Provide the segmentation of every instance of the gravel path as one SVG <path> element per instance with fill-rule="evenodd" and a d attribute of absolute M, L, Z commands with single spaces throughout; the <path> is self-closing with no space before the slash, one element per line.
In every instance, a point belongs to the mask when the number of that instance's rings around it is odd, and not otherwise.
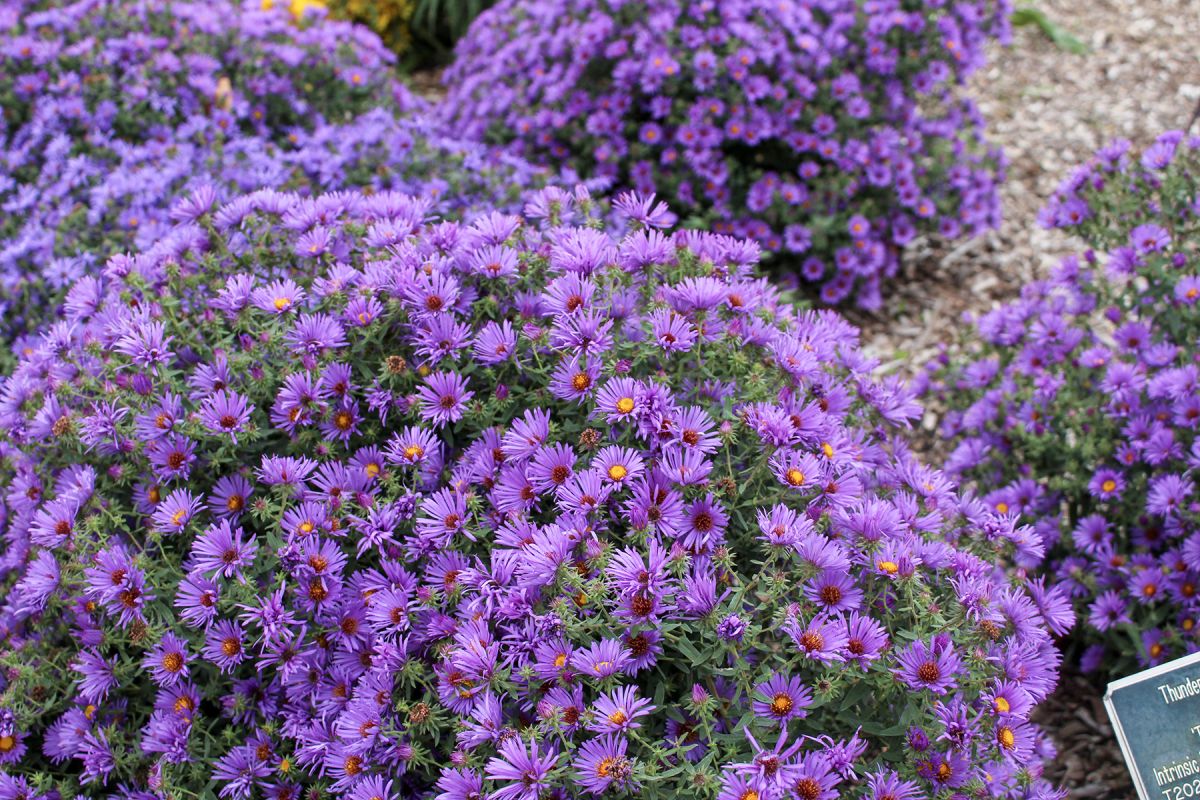
<path fill-rule="evenodd" d="M 866 349 L 885 362 L 883 369 L 912 375 L 937 352 L 939 342 L 953 340 L 961 329 L 963 312 L 982 312 L 1016 295 L 1026 282 L 1045 275 L 1061 256 L 1075 250 L 1069 237 L 1039 228 L 1037 212 L 1058 183 L 1102 145 L 1119 136 L 1143 146 L 1163 131 L 1187 126 L 1200 97 L 1200 0 L 1034 0 L 1034 5 L 1089 46 L 1091 52 L 1078 56 L 1055 47 L 1036 27 L 1019 27 L 1009 48 L 995 48 L 989 68 L 976 75 L 971 88 L 989 122 L 991 139 L 1003 146 L 1010 161 L 1008 180 L 1004 187 L 1005 223 L 1001 229 L 979 239 L 943 249 L 927 246 L 913 253 L 880 314 L 847 313 L 862 329 Z M 1048 775 L 1069 790 L 1072 800 L 1131 800 L 1136 796 L 1101 702 L 1106 679 L 1065 672 L 1057 693 L 1038 711 L 1037 720 L 1056 742 L 1060 754 Z M 936 408 L 927 412 L 922 439 L 937 460 Z"/>

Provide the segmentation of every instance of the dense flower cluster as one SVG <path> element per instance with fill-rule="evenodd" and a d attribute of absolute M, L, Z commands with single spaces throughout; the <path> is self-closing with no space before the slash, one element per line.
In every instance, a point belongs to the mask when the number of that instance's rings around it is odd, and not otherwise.
<path fill-rule="evenodd" d="M 441 198 L 439 211 L 462 213 L 513 202 L 535 172 L 512 158 L 488 155 L 481 146 L 449 139 L 424 119 L 423 105 L 387 75 L 390 56 L 372 35 L 357 27 L 328 21 L 311 8 L 296 24 L 284 6 L 260 11 L 255 3 L 240 8 L 225 2 L 176 2 L 169 9 L 130 0 L 84 1 L 64 9 L 21 8 L 0 38 L 0 99 L 6 110 L 5 148 L 0 161 L 0 311 L 9 333 L 32 329 L 69 283 L 100 268 L 109 253 L 153 244 L 174 225 L 174 201 L 203 186 L 222 199 L 262 187 L 317 192 L 341 188 L 398 189 Z"/>
<path fill-rule="evenodd" d="M 1200 335 L 1200 276 L 1197 271 L 1200 236 L 1200 140 L 1168 132 L 1136 159 L 1123 141 L 1103 149 L 1061 187 L 1043 213 L 1043 223 L 1075 232 L 1094 250 L 1064 260 L 1050 279 L 1027 286 L 1019 300 L 986 314 L 978 322 L 979 345 L 962 358 L 936 366 L 933 386 L 954 409 L 945 419 L 944 432 L 957 443 L 946 469 L 976 482 L 993 508 L 1034 524 L 1051 553 L 1052 578 L 1076 599 L 1088 650 L 1080 656 L 1085 668 L 1128 669 L 1134 656 L 1145 666 L 1200 649 L 1200 506 L 1193 475 L 1200 464 L 1200 368 L 1195 351 Z"/>
<path fill-rule="evenodd" d="M 481 16 L 459 44 L 455 63 L 447 72 L 443 114 L 463 131 L 513 145 L 526 158 L 570 165 L 582 174 L 607 176 L 622 186 L 661 193 L 678 209 L 720 231 L 754 239 L 769 250 L 789 254 L 786 262 L 807 280 L 820 282 L 822 301 L 835 304 L 853 296 L 866 307 L 879 305 L 881 280 L 896 273 L 903 248 L 919 234 L 933 231 L 949 239 L 997 225 L 1001 156 L 983 142 L 980 114 L 956 89 L 983 61 L 987 37 L 1008 35 L 1009 0 L 917 0 L 817 0 L 813 2 L 633 0 L 506 0 Z"/>
<path fill-rule="evenodd" d="M 141 254 L 117 256 L 69 289 L 62 321 L 48 329 L 0 388 L 4 536 L 0 719 L 0 786 L 11 796 L 119 796 L 142 800 L 198 794 L 214 779 L 222 797 L 297 798 L 310 788 L 339 797 L 527 800 L 605 794 L 733 800 L 1060 796 L 1039 777 L 1048 748 L 1028 716 L 1055 685 L 1059 660 L 1050 638 L 1072 624 L 1069 602 L 1037 583 L 1012 583 L 1000 565 L 1038 562 L 1038 539 L 914 461 L 895 436 L 919 410 L 904 384 L 874 380 L 851 327 L 833 313 L 800 312 L 755 272 L 756 245 L 714 234 L 666 229 L 672 215 L 655 200 L 624 194 L 603 214 L 584 189 L 533 193 L 520 217 L 493 212 L 468 223 L 436 220 L 432 201 L 390 192 L 303 197 L 266 189 L 219 205 L 201 191 L 177 207 L 178 228 Z"/>

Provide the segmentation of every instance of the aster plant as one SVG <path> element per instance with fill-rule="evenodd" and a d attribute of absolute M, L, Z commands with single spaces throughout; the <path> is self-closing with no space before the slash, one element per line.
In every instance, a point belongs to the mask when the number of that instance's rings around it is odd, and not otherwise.
<path fill-rule="evenodd" d="M 869 309 L 879 306 L 882 282 L 896 273 L 905 246 L 925 232 L 950 239 L 977 233 L 999 222 L 997 183 L 1002 177 L 1002 156 L 986 145 L 977 108 L 958 88 L 983 63 L 985 42 L 1009 37 L 1009 0 L 916 0 L 823 0 L 801 3 L 743 0 L 680 3 L 673 0 L 506 0 L 480 16 L 457 46 L 456 61 L 447 71 L 443 114 L 460 130 L 511 146 L 524 157 L 569 165 L 583 175 L 598 175 L 643 192 L 657 191 L 691 222 L 753 239 L 784 258 L 779 263 L 820 286 L 821 300 L 833 304 L 852 298 Z"/>
<path fill-rule="evenodd" d="M 956 357 L 945 357 L 932 369 L 930 389 L 950 405 L 942 429 L 955 448 L 945 465 L 949 473 L 977 484 L 989 505 L 1005 515 L 1033 524 L 1050 552 L 1049 577 L 1073 597 L 1082 623 L 1073 644 L 1082 667 L 1119 673 L 1199 650 L 1200 534 L 1194 472 L 1200 464 L 1200 445 L 1195 434 L 1200 418 L 1200 368 L 1195 357 L 1200 325 L 1196 243 L 1200 237 L 1200 139 L 1167 132 L 1137 157 L 1122 140 L 1101 150 L 1062 185 L 1042 213 L 1043 224 L 1077 234 L 1091 249 L 1063 261 L 1049 279 L 1026 286 L 1020 299 L 982 316 L 977 323 L 973 341 Z"/>
<path fill-rule="evenodd" d="M 436 219 L 432 200 L 389 192 L 305 197 L 264 190 L 219 205 L 195 196 L 170 239 L 137 255 L 119 256 L 69 290 L 63 314 L 0 387 L 4 527 L 0 726 L 4 792 L 154 798 L 173 796 L 503 799 L 592 796 L 782 798 L 1062 797 L 1039 777 L 1048 748 L 1028 714 L 1055 686 L 1059 659 L 1050 638 L 1072 622 L 1065 599 L 1001 566 L 1037 562 L 1039 540 L 913 460 L 898 436 L 919 409 L 904 383 L 876 380 L 851 327 L 833 312 L 801 312 L 756 272 L 757 246 L 713 233 L 670 230 L 672 214 L 652 197 L 621 195 L 604 211 L 586 190 L 532 193 L 522 215 L 489 214 L 468 223 Z"/>
<path fill-rule="evenodd" d="M 310 193 L 343 188 L 398 189 L 439 198 L 438 211 L 460 215 L 513 203 L 537 171 L 503 155 L 490 156 L 482 146 L 446 136 L 428 121 L 423 104 L 390 76 L 392 56 L 367 29 L 325 19 L 323 10 L 286 5 L 174 2 L 169 7 L 126 0 L 70 3 L 28 2 L 0 9 L 0 101 L 4 108 L 0 180 L 0 309 L 9 337 L 34 329 L 74 280 L 100 269 L 111 252 L 150 247 L 169 233 L 175 202 L 202 187 L 222 200 L 262 187 Z"/>

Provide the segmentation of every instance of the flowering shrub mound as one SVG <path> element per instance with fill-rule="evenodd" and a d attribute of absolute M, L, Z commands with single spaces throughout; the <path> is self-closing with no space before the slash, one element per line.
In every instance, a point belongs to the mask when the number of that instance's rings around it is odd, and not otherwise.
<path fill-rule="evenodd" d="M 200 2 L 181 0 L 167 4 L 140 3 L 135 0 L 80 0 L 66 4 L 49 0 L 18 0 L 3 9 L 2 79 L 9 158 L 37 158 L 39 146 L 65 133 L 79 146 L 104 144 L 110 138 L 139 142 L 154 138 L 161 127 L 171 127 L 197 116 L 214 117 L 223 129 L 286 134 L 292 126 L 311 124 L 317 116 L 336 121 L 372 109 L 391 89 L 386 67 L 395 57 L 367 29 L 325 19 L 321 10 L 311 9 L 298 22 L 283 4 L 262 9 L 261 0 Z"/>
<path fill-rule="evenodd" d="M 903 383 L 874 381 L 851 328 L 834 313 L 800 313 L 754 271 L 756 246 L 710 233 L 665 230 L 670 213 L 651 198 L 620 196 L 609 215 L 586 195 L 551 188 L 530 196 L 522 217 L 493 213 L 468 224 L 431 217 L 432 201 L 390 192 L 303 197 L 265 190 L 217 206 L 202 192 L 177 208 L 180 227 L 142 254 L 117 256 L 70 288 L 63 315 L 0 388 L 5 526 L 0 752 L 6 791 L 151 798 L 201 792 L 214 779 L 221 796 L 396 798 L 532 798 L 600 794 L 737 798 L 942 797 L 949 790 L 1000 797 L 1061 797 L 1038 777 L 1048 748 L 1027 716 L 1055 685 L 1059 660 L 1050 638 L 1072 622 L 1064 599 L 995 566 L 1038 559 L 1032 532 L 955 493 L 940 473 L 917 464 L 894 436 L 919 410 Z"/>
<path fill-rule="evenodd" d="M 1074 597 L 1082 620 L 1083 666 L 1124 672 L 1134 657 L 1145 666 L 1200 649 L 1196 626 L 1200 613 L 1200 513 L 1193 474 L 1200 463 L 1200 373 L 1195 352 L 1200 326 L 1196 244 L 1200 239 L 1200 140 L 1169 132 L 1136 159 L 1121 141 L 1104 149 L 1061 188 L 1043 213 L 1044 223 L 1076 232 L 1094 251 L 1064 260 L 1051 279 L 1026 287 L 1020 299 L 979 319 L 977 347 L 965 357 L 944 361 L 934 370 L 932 387 L 955 409 L 945 418 L 944 431 L 957 444 L 946 469 L 988 491 L 985 500 L 1001 512 L 1034 524 L 1050 548 L 1052 578 Z"/>
<path fill-rule="evenodd" d="M 921 233 L 934 232 L 950 239 L 997 225 L 1002 157 L 983 142 L 981 116 L 957 88 L 983 62 L 986 39 L 1008 36 L 1009 0 L 967 0 L 950 4 L 937 0 L 823 0 L 813 3 L 731 0 L 717 3 L 656 0 L 506 0 L 478 18 L 457 48 L 456 63 L 445 73 L 448 95 L 440 108 L 456 129 L 512 145 L 526 158 L 570 165 L 584 175 L 601 175 L 642 192 L 658 191 L 697 222 L 759 241 L 769 251 L 782 252 L 804 278 L 821 283 L 821 300 L 835 304 L 853 296 L 863 306 L 878 307 L 882 280 L 895 274 L 904 247 Z"/>
<path fill-rule="evenodd" d="M 267 11 L 221 3 L 173 3 L 168 10 L 123 0 L 116 3 L 80 3 L 65 9 L 42 10 L 46 3 L 22 6 L 0 38 L 0 97 L 6 109 L 7 134 L 0 168 L 0 310 L 10 334 L 32 329 L 72 281 L 101 267 L 108 254 L 134 247 L 149 247 L 175 225 L 171 210 L 178 199 L 203 186 L 222 199 L 259 188 L 315 192 L 354 187 L 389 188 L 440 197 L 440 211 L 462 213 L 514 203 L 535 172 L 514 158 L 491 156 L 482 146 L 450 139 L 424 119 L 423 105 L 387 77 L 390 55 L 369 32 L 345 23 L 328 22 L 312 9 L 296 24 L 284 5 Z"/>

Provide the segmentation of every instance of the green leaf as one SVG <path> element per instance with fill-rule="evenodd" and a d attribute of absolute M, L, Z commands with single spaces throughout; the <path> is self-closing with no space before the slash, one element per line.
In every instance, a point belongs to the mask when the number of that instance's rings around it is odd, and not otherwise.
<path fill-rule="evenodd" d="M 1035 26 L 1056 46 L 1066 51 L 1079 55 L 1088 53 L 1090 49 L 1085 43 L 1055 22 L 1044 11 L 1032 6 L 1022 6 L 1014 10 L 1011 23 L 1015 26 Z"/>

